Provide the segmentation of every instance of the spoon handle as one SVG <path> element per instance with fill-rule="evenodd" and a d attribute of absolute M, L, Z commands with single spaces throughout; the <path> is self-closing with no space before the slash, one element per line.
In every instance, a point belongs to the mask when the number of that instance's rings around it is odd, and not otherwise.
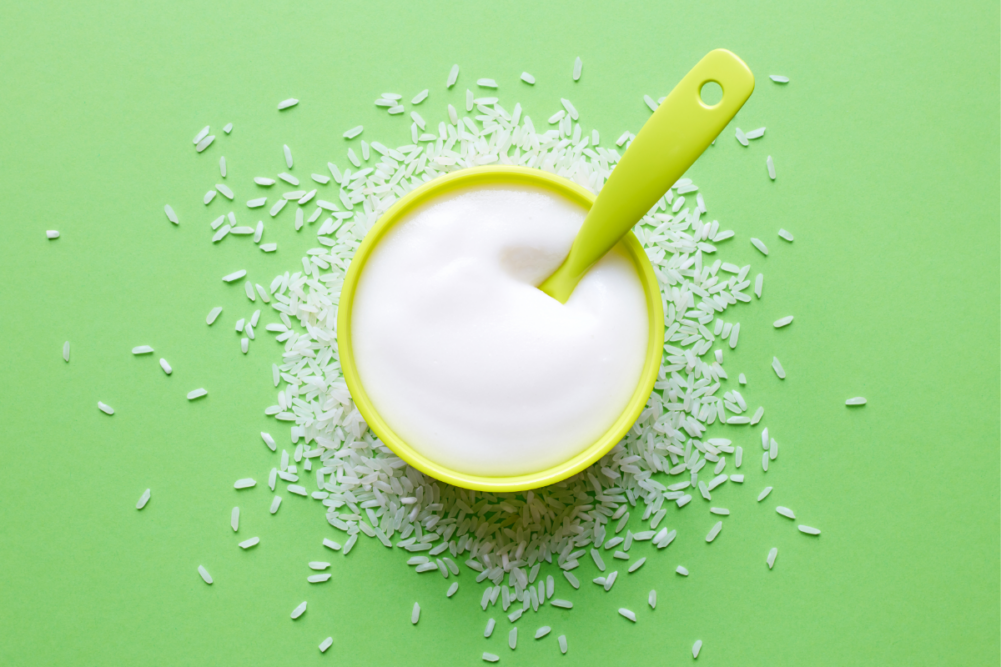
<path fill-rule="evenodd" d="M 727 49 L 717 49 L 707 54 L 677 85 L 642 128 L 611 174 L 589 212 L 563 264 L 539 288 L 562 303 L 566 303 L 581 277 L 623 237 L 645 215 L 715 139 L 751 95 L 754 88 L 754 76 L 741 59 Z M 716 82 L 723 90 L 722 99 L 713 106 L 706 105 L 699 95 L 706 82 Z"/>

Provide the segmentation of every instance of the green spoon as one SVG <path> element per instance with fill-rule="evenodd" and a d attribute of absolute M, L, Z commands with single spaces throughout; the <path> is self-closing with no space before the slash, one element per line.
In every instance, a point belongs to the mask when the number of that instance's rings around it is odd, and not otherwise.
<path fill-rule="evenodd" d="M 564 304 L 584 274 L 639 222 L 714 140 L 752 94 L 755 79 L 745 63 L 729 50 L 717 49 L 706 55 L 679 83 L 643 127 L 617 165 L 592 206 L 563 264 L 539 286 L 540 290 Z M 714 105 L 705 104 L 701 98 L 702 87 L 709 82 L 715 82 L 723 89 L 722 99 Z"/>

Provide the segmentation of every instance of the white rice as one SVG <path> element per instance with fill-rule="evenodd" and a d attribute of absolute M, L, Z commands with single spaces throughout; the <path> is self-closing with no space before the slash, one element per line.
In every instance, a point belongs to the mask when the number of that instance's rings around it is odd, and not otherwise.
<path fill-rule="evenodd" d="M 363 125 L 358 125 L 343 133 L 343 137 L 348 139 L 352 139 L 356 137 L 362 133 L 364 129 Z"/>
<path fill-rule="evenodd" d="M 278 103 L 277 110 L 283 110 L 294 106 L 298 104 L 299 100 L 294 98 L 289 98 Z"/>
<path fill-rule="evenodd" d="M 657 110 L 658 106 L 657 102 L 652 98 L 648 95 L 644 95 L 643 100 L 650 110 L 655 112 Z"/>
<path fill-rule="evenodd" d="M 863 397 L 855 397 L 846 400 L 845 404 L 848 406 L 861 406 L 867 404 L 867 399 Z M 68 355 L 68 351 L 66 354 Z"/>
<path fill-rule="evenodd" d="M 773 568 L 777 555 L 777 548 L 774 547 L 769 550 L 766 560 L 769 569 Z"/>
<path fill-rule="evenodd" d="M 459 65 L 455 63 L 450 70 L 447 80 L 446 84 L 446 88 L 452 88 L 456 82 L 459 72 Z"/>
<path fill-rule="evenodd" d="M 283 173 L 278 174 L 278 178 L 294 186 L 299 186 L 300 183 L 297 177 L 294 176 L 285 172 L 281 172 Z"/>
<path fill-rule="evenodd" d="M 233 123 L 230 122 L 225 125 L 223 129 L 224 133 L 229 134 L 230 134 L 233 128 Z"/>
<path fill-rule="evenodd" d="M 411 619 L 411 623 L 415 625 L 419 622 L 420 614 L 421 609 L 419 603 L 415 602 L 412 609 Z"/>
<path fill-rule="evenodd" d="M 277 249 L 277 243 L 269 243 L 265 244 L 261 244 L 260 249 L 264 252 L 268 253 L 273 252 Z"/>
<path fill-rule="evenodd" d="M 518 631 L 516 626 L 509 631 L 508 640 L 508 644 L 510 649 L 514 650 L 517 646 L 517 641 Z"/>
<path fill-rule="evenodd" d="M 323 583 L 329 580 L 332 575 L 328 573 L 323 573 L 325 574 L 311 575 L 307 577 L 307 582 L 312 584 L 319 583 Z"/>
<path fill-rule="evenodd" d="M 568 649 L 567 640 L 565 635 L 560 635 L 558 638 L 558 643 L 561 653 L 565 655 Z"/>
<path fill-rule="evenodd" d="M 706 537 L 706 542 L 711 542 L 717 537 L 720 532 L 722 528 L 722 521 L 718 521 L 710 530 Z"/>
<path fill-rule="evenodd" d="M 159 364 L 164 372 L 168 375 L 172 375 L 172 366 L 163 358 L 159 358 Z"/>
<path fill-rule="evenodd" d="M 228 274 L 221 279 L 225 282 L 230 283 L 241 278 L 245 277 L 247 274 L 246 270 L 238 270 L 238 271 Z"/>
<path fill-rule="evenodd" d="M 256 481 L 251 478 L 244 478 L 237 480 L 234 484 L 234 488 L 240 490 L 238 489 L 243 489 L 250 488 L 256 485 Z"/>
<path fill-rule="evenodd" d="M 223 310 L 222 307 L 214 307 L 209 313 L 206 318 L 206 323 L 210 326 L 214 323 Z"/>
<path fill-rule="evenodd" d="M 769 178 L 772 180 L 776 180 L 776 176 L 773 158 L 770 154 L 766 159 L 766 166 Z"/>
<path fill-rule="evenodd" d="M 203 198 L 203 202 L 206 206 L 213 201 L 217 194 L 217 191 L 214 189 L 207 191 Z"/>
<path fill-rule="evenodd" d="M 683 576 L 689 576 L 689 571 L 684 567 L 679 565 L 676 569 L 676 573 Z"/>
<path fill-rule="evenodd" d="M 496 89 L 498 86 L 495 80 L 488 78 L 482 78 L 477 80 L 477 85 L 480 87 Z"/>
<path fill-rule="evenodd" d="M 736 483 L 744 483 L 744 474 L 732 474 L 728 477 L 730 481 Z"/>
<path fill-rule="evenodd" d="M 207 149 L 213 142 L 215 138 L 215 135 L 209 135 L 198 142 L 195 147 L 197 152 L 200 153 Z"/>
<path fill-rule="evenodd" d="M 736 129 L 735 136 L 738 142 L 745 147 L 749 146 L 748 138 L 742 130 L 738 126 Z"/>
<path fill-rule="evenodd" d="M 255 536 L 237 544 L 240 548 L 245 550 L 255 546 L 260 543 L 260 538 Z"/>
<path fill-rule="evenodd" d="M 522 72 L 520 79 L 524 82 L 530 85 L 535 85 L 536 81 L 535 77 L 527 72 Z"/>
<path fill-rule="evenodd" d="M 759 494 L 757 498 L 757 502 L 761 502 L 764 499 L 769 495 L 773 488 L 774 487 L 768 486 Z"/>
<path fill-rule="evenodd" d="M 202 388 L 198 388 L 187 393 L 187 400 L 193 400 L 204 396 L 208 393 L 206 389 Z"/>
<path fill-rule="evenodd" d="M 710 507 L 710 513 L 720 515 L 728 516 L 731 512 L 725 508 Z"/>
<path fill-rule="evenodd" d="M 821 531 L 818 529 L 810 526 L 804 525 L 799 525 L 798 527 L 799 531 L 805 534 L 812 535 L 820 535 Z"/>
<path fill-rule="evenodd" d="M 485 662 L 489 662 L 494 663 L 499 661 L 499 656 L 488 652 L 482 652 L 482 658 Z"/>
<path fill-rule="evenodd" d="M 780 84 L 784 84 L 789 82 L 789 78 L 785 76 L 781 75 L 769 75 L 769 77 L 772 81 Z"/>
<path fill-rule="evenodd" d="M 132 348 L 132 355 L 140 355 L 152 353 L 155 350 L 150 346 L 146 345 L 143 345 Z"/>
<path fill-rule="evenodd" d="M 303 602 L 294 608 L 290 615 L 293 620 L 297 619 L 303 615 L 306 610 L 307 606 L 307 601 L 303 601 Z"/>
<path fill-rule="evenodd" d="M 204 566 L 200 565 L 198 567 L 198 572 L 201 577 L 205 583 L 211 585 L 213 581 L 212 577 Z"/>
<path fill-rule="evenodd" d="M 763 255 L 768 256 L 768 249 L 766 245 L 759 239 L 752 237 L 750 240 L 751 244 L 760 251 Z"/>
<path fill-rule="evenodd" d="M 233 531 L 237 532 L 239 528 L 240 511 L 239 507 L 233 507 L 231 514 L 231 526 Z"/>
<path fill-rule="evenodd" d="M 396 105 L 389 108 L 388 113 L 391 115 L 398 115 L 404 113 L 405 107 L 401 105 Z"/>
<path fill-rule="evenodd" d="M 646 561 L 646 557 L 642 557 L 632 564 L 628 569 L 628 573 L 632 573 L 639 569 Z"/>
<path fill-rule="evenodd" d="M 778 232 L 778 236 L 789 242 L 794 242 L 794 237 L 791 233 L 784 229 L 780 228 Z"/>
<path fill-rule="evenodd" d="M 779 328 L 784 327 L 791 323 L 794 319 L 793 316 L 787 316 L 776 320 L 773 324 L 775 328 Z"/>
<path fill-rule="evenodd" d="M 114 415 L 114 409 L 110 406 L 100 401 L 99 400 L 98 405 L 99 409 L 106 414 L 110 415 Z"/>
<path fill-rule="evenodd" d="M 566 570 L 563 570 L 563 574 L 564 576 L 574 589 L 579 589 L 580 585 L 579 580 L 570 572 Z"/>
<path fill-rule="evenodd" d="M 535 639 L 539 639 L 547 635 L 551 632 L 551 626 L 542 626 L 536 630 L 534 637 Z"/>
<path fill-rule="evenodd" d="M 272 501 L 269 510 L 270 514 L 274 515 L 278 510 L 282 502 L 282 498 L 278 496 L 275 496 Z M 323 543 L 326 544 L 326 541 Z"/>
<path fill-rule="evenodd" d="M 220 166 L 220 171 L 221 177 L 226 178 L 227 174 L 226 160 L 224 156 L 221 156 L 219 164 Z"/>
<path fill-rule="evenodd" d="M 292 156 L 291 151 L 287 144 L 282 146 L 283 148 L 286 164 L 290 170 L 293 166 L 293 160 Z"/>
<path fill-rule="evenodd" d="M 148 487 L 142 494 L 136 504 L 137 510 L 142 510 L 146 505 L 150 498 L 151 491 Z"/>
<path fill-rule="evenodd" d="M 48 230 L 47 229 L 46 234 L 47 239 L 51 239 L 50 240 L 59 238 L 60 234 L 60 232 L 56 230 Z"/>
<path fill-rule="evenodd" d="M 193 144 L 197 145 L 200 142 L 207 136 L 210 130 L 210 126 L 206 125 L 193 139 Z"/>
<path fill-rule="evenodd" d="M 70 341 L 65 341 L 63 346 L 62 355 L 65 362 L 69 362 L 70 358 Z"/>
<path fill-rule="evenodd" d="M 773 357 L 772 367 L 776 374 L 780 379 L 785 379 L 786 375 L 785 371 L 777 357 Z"/>
<path fill-rule="evenodd" d="M 762 295 L 763 279 L 763 274 L 759 274 L 756 276 L 755 283 L 754 292 L 756 296 L 760 299 Z"/>
<path fill-rule="evenodd" d="M 630 610 L 626 608 L 619 608 L 618 613 L 625 618 L 635 623 L 636 621 L 636 617 L 635 613 Z"/>
<path fill-rule="evenodd" d="M 692 652 L 693 658 L 698 658 L 701 649 L 703 644 L 702 640 L 697 640 L 694 644 L 692 648 Z"/>
<path fill-rule="evenodd" d="M 333 641 L 332 637 L 328 637 L 322 641 L 319 645 L 319 649 L 321 653 L 325 653 L 332 645 Z"/>
<path fill-rule="evenodd" d="M 769 459 L 768 452 L 763 452 L 762 459 L 762 468 L 764 472 L 768 472 L 769 463 Z"/>
<path fill-rule="evenodd" d="M 450 599 L 457 591 L 459 586 L 458 582 L 453 582 L 447 590 L 445 595 Z"/>
<path fill-rule="evenodd" d="M 793 520 L 795 519 L 795 515 L 792 509 L 782 506 L 776 506 L 776 512 L 783 516 Z"/>
<path fill-rule="evenodd" d="M 411 100 L 411 104 L 415 105 L 419 105 L 428 97 L 429 93 L 429 89 L 425 89 L 420 92 Z"/>
<path fill-rule="evenodd" d="M 580 79 L 582 71 L 582 61 L 580 57 L 577 57 L 574 62 L 572 77 L 574 81 L 578 81 Z"/>
<path fill-rule="evenodd" d="M 180 224 L 177 216 L 173 209 L 170 205 L 165 205 L 164 210 L 168 220 L 174 224 Z M 56 237 L 49 236 L 49 238 L 54 238 L 58 237 L 58 232 L 56 232 Z"/>

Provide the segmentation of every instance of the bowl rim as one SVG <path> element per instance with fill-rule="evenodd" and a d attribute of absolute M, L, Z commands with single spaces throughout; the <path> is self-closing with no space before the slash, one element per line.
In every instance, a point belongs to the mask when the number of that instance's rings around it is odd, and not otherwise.
<path fill-rule="evenodd" d="M 619 242 L 636 269 L 643 285 L 648 317 L 648 343 L 640 379 L 624 410 L 600 438 L 572 458 L 544 470 L 513 476 L 484 476 L 465 473 L 448 468 L 421 454 L 399 437 L 379 414 L 363 387 L 353 356 L 351 344 L 351 311 L 359 279 L 367 261 L 377 244 L 401 219 L 428 200 L 452 191 L 478 185 L 527 185 L 541 187 L 566 197 L 589 210 L 596 198 L 594 194 L 570 180 L 543 170 L 511 165 L 488 165 L 459 170 L 434 179 L 411 191 L 386 210 L 365 236 L 352 258 L 341 290 L 336 321 L 338 352 L 342 372 L 353 402 L 368 426 L 385 445 L 412 467 L 441 481 L 468 489 L 495 492 L 522 491 L 557 483 L 587 468 L 611 450 L 629 430 L 647 403 L 660 369 L 663 351 L 664 319 L 659 282 L 645 251 L 632 231 Z"/>

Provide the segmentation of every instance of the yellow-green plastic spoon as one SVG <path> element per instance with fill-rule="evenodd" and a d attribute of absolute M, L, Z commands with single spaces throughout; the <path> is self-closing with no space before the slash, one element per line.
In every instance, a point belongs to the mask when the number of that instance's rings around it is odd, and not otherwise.
<path fill-rule="evenodd" d="M 751 95 L 754 87 L 754 75 L 739 57 L 724 48 L 709 53 L 683 78 L 643 127 L 621 159 L 597 197 L 575 239 L 567 258 L 560 267 L 539 286 L 541 290 L 562 303 L 566 303 L 580 279 L 602 257 L 645 215 L 715 139 Z M 701 98 L 702 87 L 709 82 L 716 82 L 722 89 L 722 99 L 714 105 L 706 105 Z"/>

